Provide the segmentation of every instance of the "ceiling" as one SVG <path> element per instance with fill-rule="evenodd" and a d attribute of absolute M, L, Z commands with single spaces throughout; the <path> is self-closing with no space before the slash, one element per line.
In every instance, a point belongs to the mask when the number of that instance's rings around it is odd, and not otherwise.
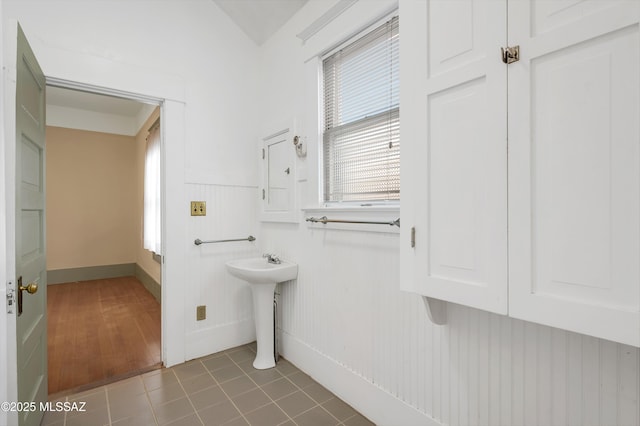
<path fill-rule="evenodd" d="M 261 45 L 291 18 L 308 0 L 213 0 L 251 39 L 259 45 Z"/>
<path fill-rule="evenodd" d="M 111 96 L 85 92 L 66 88 L 47 86 L 46 91 L 46 121 L 49 126 L 130 136 L 136 136 L 156 108 L 155 104 L 147 104 L 132 100 Z"/>
<path fill-rule="evenodd" d="M 91 111 L 101 113 L 130 117 L 134 117 L 143 109 L 144 104 L 135 101 L 109 96 L 61 88 L 48 86 L 46 92 L 46 101 L 48 105 L 52 105 L 69 108 Z"/>

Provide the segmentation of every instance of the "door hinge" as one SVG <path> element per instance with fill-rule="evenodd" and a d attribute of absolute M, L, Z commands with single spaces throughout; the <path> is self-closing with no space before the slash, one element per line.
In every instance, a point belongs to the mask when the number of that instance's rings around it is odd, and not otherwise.
<path fill-rule="evenodd" d="M 415 248 L 416 241 L 415 240 L 415 227 L 412 227 L 410 233 L 410 243 L 412 248 Z"/>
<path fill-rule="evenodd" d="M 7 304 L 7 313 L 11 314 L 14 310 L 15 303 L 15 299 L 13 285 L 10 281 L 7 286 L 6 302 Z"/>
<path fill-rule="evenodd" d="M 506 64 L 510 64 L 519 61 L 519 45 L 511 47 L 507 47 L 506 49 L 501 47 L 501 51 L 502 61 Z"/>
<path fill-rule="evenodd" d="M 262 148 L 262 158 L 264 161 L 265 157 L 265 150 L 266 149 Z"/>
<path fill-rule="evenodd" d="M 265 189 L 262 189 L 262 199 L 265 200 Z"/>

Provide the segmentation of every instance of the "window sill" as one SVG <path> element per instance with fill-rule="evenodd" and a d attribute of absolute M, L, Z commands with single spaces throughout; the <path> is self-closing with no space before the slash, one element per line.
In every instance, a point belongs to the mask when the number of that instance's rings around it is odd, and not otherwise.
<path fill-rule="evenodd" d="M 312 217 L 317 218 L 327 217 L 327 219 L 331 220 L 387 222 L 392 222 L 400 218 L 400 205 L 373 205 L 371 206 L 326 206 L 303 208 L 305 220 Z M 380 224 L 370 224 L 342 223 L 330 222 L 325 224 L 320 222 L 310 222 L 306 221 L 308 228 L 312 229 L 341 230 L 384 233 L 399 234 L 399 227 L 394 225 Z"/>

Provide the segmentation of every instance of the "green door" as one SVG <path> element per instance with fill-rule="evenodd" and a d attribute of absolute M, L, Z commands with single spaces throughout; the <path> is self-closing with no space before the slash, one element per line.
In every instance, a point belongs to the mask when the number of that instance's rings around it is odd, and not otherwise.
<path fill-rule="evenodd" d="M 40 403 L 47 401 L 47 335 L 45 215 L 45 77 L 20 27 L 18 26 L 16 91 L 16 265 L 18 306 L 17 319 L 17 358 L 18 402 L 34 402 L 38 410 L 19 412 L 19 426 L 39 425 L 43 414 L 39 411 Z"/>

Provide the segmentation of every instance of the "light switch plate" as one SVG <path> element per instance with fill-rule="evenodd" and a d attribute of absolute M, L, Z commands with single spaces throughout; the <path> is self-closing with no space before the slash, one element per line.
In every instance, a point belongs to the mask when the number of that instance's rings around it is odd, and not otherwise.
<path fill-rule="evenodd" d="M 206 216 L 206 202 L 204 201 L 191 201 L 191 216 Z"/>

